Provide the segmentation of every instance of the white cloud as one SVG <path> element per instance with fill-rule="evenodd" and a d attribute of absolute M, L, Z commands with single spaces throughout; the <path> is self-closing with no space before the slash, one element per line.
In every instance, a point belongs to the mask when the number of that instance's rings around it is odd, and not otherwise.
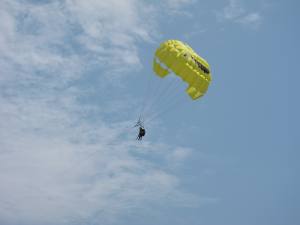
<path fill-rule="evenodd" d="M 87 72 L 97 64 L 102 65 L 102 71 L 110 71 L 121 66 L 132 69 L 140 65 L 137 41 L 151 41 L 153 37 L 152 32 L 155 26 L 155 21 L 146 22 L 152 17 L 151 7 L 147 7 L 146 3 L 134 0 L 76 1 L 78 0 L 57 1 L 35 4 L 29 1 L 3 0 L 0 4 L 0 181 L 0 224 L 67 224 L 82 223 L 94 218 L 98 221 L 92 224 L 110 224 L 119 219 L 121 215 L 148 202 L 167 201 L 171 198 L 185 202 L 185 195 L 180 192 L 180 180 L 170 172 L 170 166 L 181 162 L 190 152 L 184 148 L 174 149 L 166 144 L 148 143 L 138 143 L 131 141 L 133 133 L 127 129 L 129 122 L 109 123 L 103 119 L 102 109 L 95 105 L 84 105 L 77 99 L 90 94 L 82 86 L 74 84 L 79 79 L 84 80 Z M 162 165 L 147 158 L 150 154 L 163 160 Z M 92 121 L 86 118 L 90 116 L 92 110 L 96 111 L 97 119 Z M 121 104 L 117 107 L 128 107 Z"/>
<path fill-rule="evenodd" d="M 261 24 L 262 17 L 261 16 L 258 12 L 248 12 L 242 5 L 241 1 L 239 0 L 229 0 L 228 6 L 227 4 L 222 11 L 220 11 L 216 12 L 216 16 L 218 21 L 222 22 L 226 21 L 230 21 L 236 23 L 242 24 L 249 27 L 256 28 Z"/>
<path fill-rule="evenodd" d="M 71 77 L 75 77 L 86 65 L 82 63 L 82 59 L 92 62 L 104 64 L 112 69 L 118 66 L 121 68 L 132 68 L 140 65 L 136 43 L 139 40 L 150 41 L 153 36 L 153 25 L 150 18 L 152 17 L 145 5 L 135 0 L 118 1 L 114 0 L 108 1 L 101 1 L 91 0 L 85 1 L 69 0 L 64 3 L 60 1 L 53 1 L 49 3 L 41 4 L 31 4 L 24 2 L 6 0 L 1 2 L 1 19 L 0 26 L 2 30 L 0 38 L 0 48 L 3 58 L 22 66 L 22 69 L 30 69 L 32 65 L 34 68 L 43 70 L 51 65 L 52 70 L 64 67 L 73 69 L 69 72 Z M 73 48 L 74 44 L 77 44 L 78 48 Z M 59 50 L 64 49 L 63 55 Z"/>

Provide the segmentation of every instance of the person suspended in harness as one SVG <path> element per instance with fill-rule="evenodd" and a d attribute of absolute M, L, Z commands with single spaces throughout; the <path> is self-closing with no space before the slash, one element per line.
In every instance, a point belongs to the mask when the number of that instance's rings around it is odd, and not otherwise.
<path fill-rule="evenodd" d="M 142 140 L 143 136 L 144 137 L 146 133 L 144 126 L 144 122 L 142 118 L 141 119 L 141 115 L 138 120 L 134 126 L 132 127 L 139 127 L 139 133 L 136 139 L 138 140 Z"/>
<path fill-rule="evenodd" d="M 139 128 L 139 133 L 137 137 L 137 140 L 142 140 L 143 136 L 145 136 L 146 132 L 144 128 L 141 126 Z"/>

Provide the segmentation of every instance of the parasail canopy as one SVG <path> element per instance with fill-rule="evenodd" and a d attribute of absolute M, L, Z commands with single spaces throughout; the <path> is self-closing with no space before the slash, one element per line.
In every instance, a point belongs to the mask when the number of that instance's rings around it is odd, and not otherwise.
<path fill-rule="evenodd" d="M 195 100 L 203 96 L 206 92 L 211 81 L 211 74 L 210 67 L 206 60 L 201 57 L 187 44 L 177 40 L 167 40 L 161 44 L 159 48 L 156 50 L 153 62 L 153 70 L 159 77 L 163 78 L 172 72 L 176 75 L 180 77 L 185 82 L 189 85 L 185 92 L 194 100 Z"/>

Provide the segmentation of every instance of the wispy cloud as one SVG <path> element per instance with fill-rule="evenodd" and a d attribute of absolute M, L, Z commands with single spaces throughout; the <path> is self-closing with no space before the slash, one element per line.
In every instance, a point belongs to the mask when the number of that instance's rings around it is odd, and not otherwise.
<path fill-rule="evenodd" d="M 197 1 L 195 0 L 166 0 L 162 1 L 159 1 L 159 3 L 163 9 L 163 13 L 165 14 L 172 15 L 178 15 L 182 16 L 191 17 L 192 15 L 187 8 L 189 6 L 190 6 Z"/>
<path fill-rule="evenodd" d="M 141 144 L 132 140 L 132 133 L 129 128 L 130 121 L 108 123 L 100 105 L 83 104 L 79 100 L 83 97 L 88 98 L 92 94 L 81 85 L 90 70 L 101 67 L 102 75 L 107 71 L 116 71 L 121 65 L 128 70 L 134 69 L 140 65 L 137 42 L 142 41 L 150 41 L 154 38 L 152 32 L 155 27 L 155 20 L 146 20 L 153 17 L 152 8 L 143 2 L 134 0 L 86 1 L 69 0 L 65 1 L 53 1 L 35 4 L 31 1 L 3 0 L 0 4 L 0 177 L 0 224 L 81 224 L 94 218 L 93 224 L 111 224 L 124 213 L 148 202 L 180 200 L 188 204 L 187 196 L 180 190 L 180 180 L 171 171 L 174 166 L 180 166 L 181 162 L 190 154 L 191 150 L 187 148 L 175 148 L 166 144 L 145 142 Z M 100 83 L 102 93 L 108 92 L 109 88 Z M 95 110 L 98 119 L 88 119 Z M 159 155 L 159 161 L 149 159 Z M 112 109 L 103 99 L 102 104 Z M 120 96 L 115 101 L 123 102 Z M 129 107 L 121 104 L 117 107 Z"/>
<path fill-rule="evenodd" d="M 262 17 L 259 12 L 250 12 L 243 7 L 241 1 L 239 0 L 229 0 L 229 3 L 221 11 L 217 11 L 216 14 L 217 20 L 221 22 L 228 21 L 230 21 L 236 23 L 242 24 L 249 27 L 256 28 L 261 24 Z"/>
<path fill-rule="evenodd" d="M 255 26 L 259 25 L 261 23 L 261 19 L 262 19 L 260 14 L 258 13 L 250 13 L 245 16 L 239 19 L 238 21 L 243 24 L 247 24 L 245 25 L 251 24 Z"/>
<path fill-rule="evenodd" d="M 179 8 L 192 3 L 196 1 L 194 0 L 166 0 L 167 5 L 172 9 L 179 9 Z"/>

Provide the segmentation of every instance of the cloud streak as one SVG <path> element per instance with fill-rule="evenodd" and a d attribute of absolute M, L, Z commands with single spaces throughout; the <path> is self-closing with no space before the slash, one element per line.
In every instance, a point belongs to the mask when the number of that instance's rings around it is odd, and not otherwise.
<path fill-rule="evenodd" d="M 216 12 L 216 14 L 217 20 L 221 22 L 228 21 L 235 23 L 241 24 L 247 27 L 257 28 L 261 23 L 262 19 L 262 18 L 259 12 L 250 12 L 244 8 L 239 0 L 229 0 L 229 3 L 223 9 L 223 10 Z"/>

